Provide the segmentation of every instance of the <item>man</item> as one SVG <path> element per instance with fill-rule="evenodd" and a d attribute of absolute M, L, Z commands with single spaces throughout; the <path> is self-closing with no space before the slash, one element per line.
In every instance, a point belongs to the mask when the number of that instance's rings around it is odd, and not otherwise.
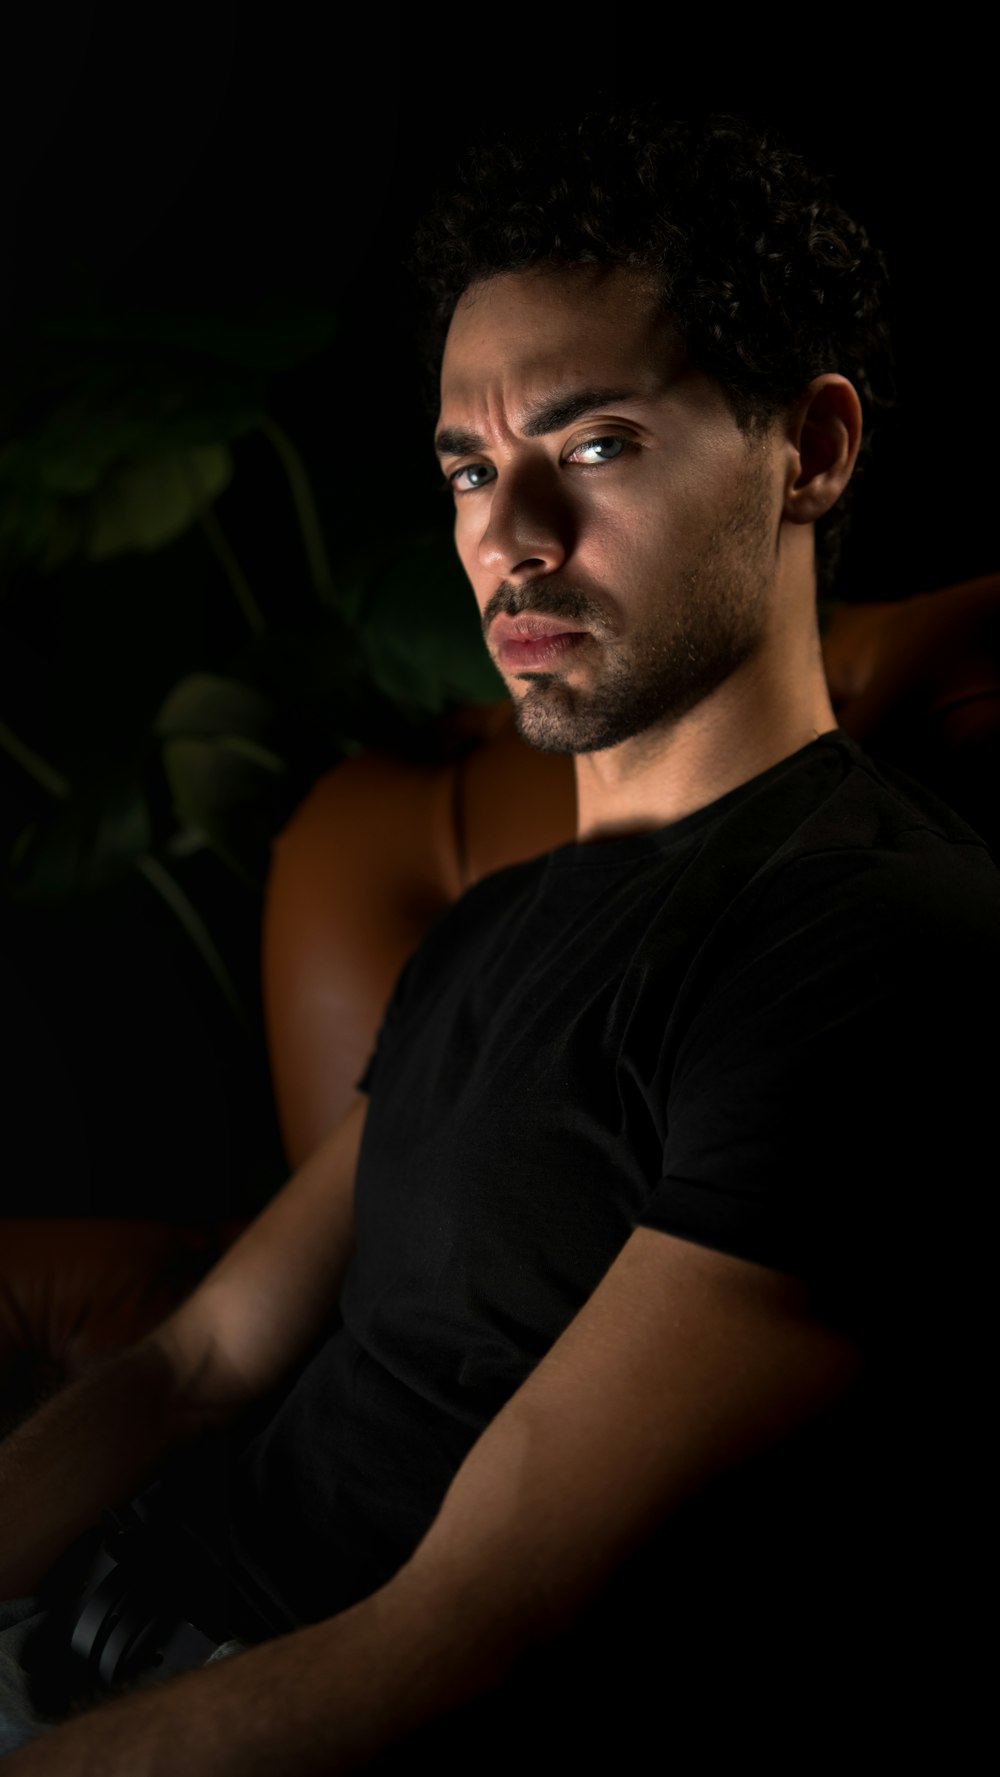
<path fill-rule="evenodd" d="M 52 1402 L 11 1447 L 3 1473 L 2 1594 L 28 1595 L 109 1500 L 125 1499 L 203 1432 L 231 1426 L 226 1560 L 265 1627 L 259 1645 L 52 1729 L 12 1758 L 11 1772 L 326 1773 L 431 1756 L 445 1769 L 662 1759 L 683 1767 L 750 1752 L 808 1770 L 876 1724 L 899 1751 L 941 1665 L 957 1535 L 946 1483 L 970 1497 L 962 1450 L 974 1332 L 956 1262 L 975 1241 L 973 1134 L 988 1082 L 968 1017 L 970 977 L 997 970 L 998 878 L 984 845 L 931 796 L 880 772 L 835 728 L 817 643 L 815 538 L 844 496 L 886 376 L 880 263 L 861 233 L 796 159 L 729 120 L 691 126 L 586 122 L 577 139 L 473 163 L 458 198 L 429 228 L 444 345 L 436 446 L 456 504 L 456 543 L 527 740 L 576 755 L 579 843 L 481 882 L 431 934 L 402 975 L 357 1101 L 343 1123 L 181 1309 L 133 1354 Z M 903 1668 L 897 1698 L 883 1665 L 888 1649 Z"/>

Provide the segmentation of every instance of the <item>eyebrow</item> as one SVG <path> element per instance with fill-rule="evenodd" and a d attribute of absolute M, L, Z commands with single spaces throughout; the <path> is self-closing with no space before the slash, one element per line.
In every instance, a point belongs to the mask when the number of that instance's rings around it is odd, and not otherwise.
<path fill-rule="evenodd" d="M 526 437 L 540 437 L 562 429 L 587 414 L 601 408 L 640 398 L 640 391 L 619 388 L 588 388 L 559 394 L 528 411 L 521 429 Z M 438 456 L 462 456 L 485 451 L 488 445 L 480 435 L 460 427 L 442 427 L 435 436 L 435 448 Z"/>

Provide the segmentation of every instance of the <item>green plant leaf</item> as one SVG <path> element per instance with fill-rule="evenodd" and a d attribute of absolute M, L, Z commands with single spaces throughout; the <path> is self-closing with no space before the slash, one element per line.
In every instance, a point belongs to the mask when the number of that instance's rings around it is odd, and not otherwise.
<path fill-rule="evenodd" d="M 175 738 L 163 742 L 163 765 L 170 787 L 175 817 L 185 827 L 204 835 L 212 850 L 249 886 L 262 887 L 266 870 L 269 840 L 277 823 L 277 807 L 274 795 L 275 781 L 285 771 L 282 760 L 238 736 L 216 736 L 209 738 Z"/>
<path fill-rule="evenodd" d="M 117 879 L 134 866 L 136 858 L 151 844 L 152 824 L 148 805 L 139 785 L 127 779 L 113 778 L 109 781 L 91 779 L 54 805 L 46 819 L 35 822 L 27 839 L 22 833 L 11 860 L 12 874 L 11 890 L 15 900 L 31 902 L 55 901 Z"/>
<path fill-rule="evenodd" d="M 115 465 L 91 499 L 84 554 L 95 563 L 132 550 L 152 551 L 182 534 L 196 521 L 204 507 L 218 497 L 233 478 L 232 456 L 226 445 L 214 444 Z"/>
<path fill-rule="evenodd" d="M 367 577 L 356 581 L 347 602 L 347 617 L 353 617 L 372 679 L 387 698 L 410 709 L 436 715 L 460 703 L 484 704 L 501 700 L 507 694 L 484 645 L 474 599 L 449 536 L 427 535 L 396 549 Z"/>
<path fill-rule="evenodd" d="M 183 366 L 100 363 L 66 368 L 67 388 L 55 390 L 36 418 L 13 429 L 0 469 L 4 481 L 23 486 L 38 484 L 58 495 L 91 493 L 114 462 L 230 440 L 253 428 L 263 412 L 263 389 L 227 373 L 203 374 L 199 381 Z"/>
<path fill-rule="evenodd" d="M 226 838 L 218 831 L 219 819 L 239 808 L 255 808 L 261 796 L 262 778 L 280 776 L 284 769 L 283 762 L 275 755 L 237 736 L 216 736 L 208 739 L 172 739 L 164 742 L 163 758 L 178 820 L 184 825 L 213 838 Z"/>
<path fill-rule="evenodd" d="M 41 559 L 45 568 L 55 567 L 82 548 L 98 560 L 127 548 L 150 549 L 179 534 L 227 484 L 233 473 L 228 444 L 260 423 L 267 402 L 262 377 L 214 364 L 175 362 L 152 351 L 144 360 L 111 347 L 31 364 L 36 380 L 28 394 L 2 390 L 6 444 L 0 459 L 0 550 L 8 561 Z"/>
<path fill-rule="evenodd" d="M 162 760 L 176 820 L 182 829 L 203 836 L 214 852 L 247 883 L 260 887 L 266 866 L 268 843 L 281 814 L 278 787 L 285 773 L 285 762 L 269 743 L 275 716 L 269 700 L 252 685 L 219 675 L 200 673 L 189 675 L 173 688 L 157 715 L 154 728 L 162 743 Z"/>
<path fill-rule="evenodd" d="M 267 697 L 255 687 L 237 679 L 209 673 L 194 673 L 184 677 L 170 692 L 158 711 L 154 724 L 154 732 L 162 737 L 204 737 L 236 735 L 259 739 L 268 732 L 273 720 L 273 708 Z"/>

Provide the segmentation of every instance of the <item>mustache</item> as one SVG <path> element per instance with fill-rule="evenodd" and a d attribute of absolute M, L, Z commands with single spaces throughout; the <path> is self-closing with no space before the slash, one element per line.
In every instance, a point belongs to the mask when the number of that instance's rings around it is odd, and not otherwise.
<path fill-rule="evenodd" d="M 605 632 L 610 628 L 607 615 L 592 597 L 572 587 L 545 580 L 518 584 L 501 583 L 489 600 L 482 614 L 483 635 L 498 616 L 515 617 L 528 612 L 576 623 Z"/>

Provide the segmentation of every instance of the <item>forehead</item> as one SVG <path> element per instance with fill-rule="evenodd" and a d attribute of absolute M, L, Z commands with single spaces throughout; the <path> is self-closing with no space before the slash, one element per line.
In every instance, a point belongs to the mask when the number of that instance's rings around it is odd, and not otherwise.
<path fill-rule="evenodd" d="M 450 420 L 497 396 L 513 414 L 520 403 L 529 405 L 555 387 L 576 385 L 635 388 L 637 393 L 653 395 L 680 375 L 686 363 L 676 335 L 663 311 L 659 292 L 651 277 L 622 267 L 585 265 L 505 274 L 471 287 L 460 299 L 451 322 L 443 356 L 441 383 L 442 420 Z"/>

